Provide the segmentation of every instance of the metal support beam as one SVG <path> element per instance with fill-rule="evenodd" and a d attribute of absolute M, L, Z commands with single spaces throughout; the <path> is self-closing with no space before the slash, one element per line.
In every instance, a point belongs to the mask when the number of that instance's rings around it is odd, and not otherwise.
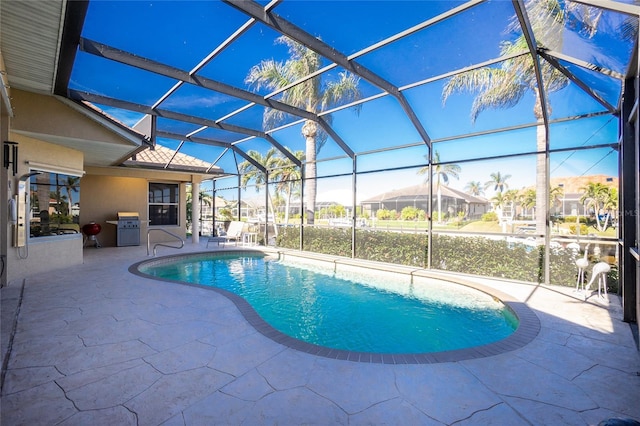
<path fill-rule="evenodd" d="M 232 150 L 250 163 L 255 167 L 262 172 L 264 172 L 265 168 L 246 153 L 235 146 L 228 143 L 206 138 L 191 136 L 193 137 L 185 138 L 190 141 L 206 145 L 216 146 L 221 147 Z M 157 136 L 164 138 L 179 140 L 185 139 L 183 135 L 167 132 L 163 132 L 159 131 Z"/>
<path fill-rule="evenodd" d="M 558 70 L 581 89 L 599 103 L 610 112 L 612 113 L 616 112 L 616 108 L 614 107 L 570 71 L 556 60 L 553 56 L 547 54 L 544 49 L 539 49 L 538 53 L 554 67 Z"/>
<path fill-rule="evenodd" d="M 199 87 L 228 95 L 251 103 L 278 110 L 294 116 L 313 121 L 318 122 L 347 153 L 352 152 L 326 121 L 322 119 L 316 114 L 300 108 L 241 89 L 201 76 L 196 75 L 193 70 L 189 72 L 100 43 L 83 37 L 79 44 L 79 49 L 84 52 L 173 79 L 179 82 L 157 102 L 150 109 L 160 111 L 159 106 L 165 99 L 185 82 Z M 222 123 L 222 120 L 211 120 L 207 126 L 265 138 L 264 133 L 244 128 L 236 127 Z M 164 116 L 168 116 L 170 111 L 164 110 Z M 239 109 L 234 113 L 238 113 L 245 109 Z M 272 143 L 276 140 L 272 138 L 268 141 Z M 285 150 L 278 148 L 286 156 Z M 225 115 L 225 119 L 231 117 Z"/>
<path fill-rule="evenodd" d="M 537 160 L 537 168 L 544 164 L 545 178 L 545 183 L 544 188 L 537 188 L 538 193 L 544 191 L 544 198 L 538 197 L 537 202 L 537 212 L 543 210 L 545 220 L 544 235 L 544 244 L 545 248 L 544 257 L 544 283 L 549 285 L 550 281 L 550 218 L 548 204 L 548 195 L 550 178 L 549 171 L 549 114 L 544 83 L 539 58 L 537 53 L 538 49 L 535 37 L 523 0 L 512 0 L 513 5 L 530 53 L 534 68 L 537 88 L 537 94 L 540 105 L 542 117 L 542 122 L 541 126 L 544 126 L 545 142 L 545 146 L 544 153 L 539 153 L 538 156 L 544 155 L 544 162 Z"/>
<path fill-rule="evenodd" d="M 244 1 L 240 2 L 227 0 L 222 1 L 238 9 L 273 29 L 303 45 L 347 70 L 376 86 L 395 97 L 426 144 L 430 144 L 430 138 L 409 104 L 398 88 L 363 66 L 352 60 L 339 51 L 274 13 L 263 8 L 260 4 L 253 1 Z"/>
<path fill-rule="evenodd" d="M 54 94 L 61 96 L 66 96 L 74 62 L 76 55 L 78 42 L 80 38 L 86 15 L 89 5 L 89 0 L 79 0 L 73 1 L 60 2 L 65 6 L 64 17 L 64 26 L 60 33 L 60 46 L 57 64 L 55 68 Z"/>
<path fill-rule="evenodd" d="M 636 138 L 638 130 L 638 114 L 637 107 L 638 97 L 635 78 L 629 78 L 625 83 L 625 96 L 623 100 L 620 128 L 622 137 L 619 155 L 619 193 L 620 199 L 619 234 L 619 283 L 622 301 L 623 321 L 630 322 L 635 322 L 640 313 L 637 311 L 638 297 L 637 293 L 640 288 L 640 278 L 638 274 L 640 267 L 640 259 L 636 243 L 638 238 L 638 207 L 640 203 L 638 196 L 638 142 Z"/>
<path fill-rule="evenodd" d="M 316 121 L 318 116 L 303 109 L 294 107 L 276 100 L 268 99 L 254 93 L 241 89 L 201 76 L 146 58 L 88 39 L 82 38 L 79 45 L 81 51 L 124 64 L 130 66 L 203 88 L 215 91 L 250 102 L 283 111 L 292 115 Z"/>
<path fill-rule="evenodd" d="M 543 50 L 539 48 L 539 52 L 544 54 L 544 58 L 550 57 L 567 62 L 598 73 L 623 81 L 625 77 L 624 75 L 616 71 L 588 62 L 579 59 L 556 51 L 545 49 Z"/>
<path fill-rule="evenodd" d="M 352 246 L 351 249 L 351 254 L 352 258 L 356 258 L 357 252 L 356 248 L 357 236 L 356 228 L 357 222 L 356 207 L 356 203 L 357 173 L 357 157 L 354 156 L 352 162 L 352 215 L 351 226 L 352 224 L 351 241 Z"/>

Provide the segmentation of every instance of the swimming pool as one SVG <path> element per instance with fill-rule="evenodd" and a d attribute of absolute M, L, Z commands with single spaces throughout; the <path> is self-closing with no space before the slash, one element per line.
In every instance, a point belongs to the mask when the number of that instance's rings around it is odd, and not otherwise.
<path fill-rule="evenodd" d="M 425 277 L 412 276 L 410 281 L 375 271 L 359 268 L 342 268 L 338 272 L 335 262 L 329 267 L 305 259 L 267 255 L 261 252 L 234 252 L 198 253 L 152 260 L 133 265 L 131 271 L 160 279 L 205 286 L 227 295 L 244 311 L 250 306 L 259 316 L 256 326 L 265 335 L 305 351 L 333 357 L 350 357 L 355 354 L 370 361 L 377 359 L 383 360 L 386 355 L 412 354 L 411 360 L 418 360 L 420 354 L 431 354 L 430 361 L 445 353 L 469 356 L 472 347 L 475 356 L 490 354 L 487 348 L 510 339 L 519 328 L 520 319 L 512 307 L 485 292 L 452 282 Z"/>

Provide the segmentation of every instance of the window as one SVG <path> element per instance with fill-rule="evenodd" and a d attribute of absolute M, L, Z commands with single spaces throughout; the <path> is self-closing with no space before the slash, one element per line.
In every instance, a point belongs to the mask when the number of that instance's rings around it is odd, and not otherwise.
<path fill-rule="evenodd" d="M 155 183 L 151 182 L 149 185 L 149 223 L 151 226 L 168 225 L 178 225 L 179 199 L 179 184 Z"/>
<path fill-rule="evenodd" d="M 81 232 L 79 224 L 80 200 L 80 177 L 58 173 L 32 170 L 40 173 L 30 178 L 30 190 L 29 197 L 30 215 L 29 219 L 30 237 L 41 237 L 71 234 L 77 234 Z"/>

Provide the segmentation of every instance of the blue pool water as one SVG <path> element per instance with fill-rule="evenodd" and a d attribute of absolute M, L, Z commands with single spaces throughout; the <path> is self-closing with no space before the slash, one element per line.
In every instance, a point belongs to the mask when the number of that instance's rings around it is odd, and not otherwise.
<path fill-rule="evenodd" d="M 145 264 L 139 267 L 140 272 L 160 278 L 221 288 L 237 294 L 246 300 L 264 320 L 280 332 L 307 342 L 335 349 L 386 354 L 393 353 L 428 353 L 473 347 L 501 340 L 514 332 L 518 324 L 517 318 L 508 307 L 483 292 L 449 282 L 403 283 L 359 273 L 337 275 L 314 266 L 285 262 L 262 255 L 232 254 L 202 254 Z"/>

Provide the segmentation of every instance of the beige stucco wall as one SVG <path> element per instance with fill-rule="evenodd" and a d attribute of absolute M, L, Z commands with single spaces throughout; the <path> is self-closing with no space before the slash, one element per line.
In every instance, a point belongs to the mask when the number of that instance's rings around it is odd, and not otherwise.
<path fill-rule="evenodd" d="M 6 237 L 8 242 L 7 257 L 7 279 L 9 284 L 33 274 L 54 270 L 82 263 L 82 234 L 68 235 L 61 237 L 44 237 L 33 239 L 28 239 L 28 246 L 20 249 L 13 247 L 12 242 L 13 227 L 9 226 L 10 231 Z M 12 194 L 16 194 L 20 176 L 31 171 L 31 167 L 25 162 L 29 161 L 47 165 L 52 171 L 57 168 L 82 170 L 83 162 L 83 156 L 81 152 L 75 150 L 44 142 L 21 135 L 13 134 L 10 130 L 9 135 L 11 141 L 17 142 L 19 151 L 18 172 L 16 176 L 9 176 Z"/>
<path fill-rule="evenodd" d="M 184 183 L 192 180 L 191 175 L 179 173 L 167 173 L 143 170 L 120 168 L 105 168 L 89 167 L 85 176 L 81 181 L 81 194 L 82 200 L 80 212 L 81 224 L 93 221 L 102 225 L 102 231 L 98 238 L 102 246 L 117 246 L 117 230 L 116 226 L 107 222 L 117 220 L 117 212 L 121 211 L 132 212 L 138 212 L 142 221 L 141 234 L 141 245 L 146 245 L 149 226 L 148 221 L 148 182 L 180 183 L 180 201 L 179 226 L 151 227 L 155 229 L 163 229 L 186 239 L 186 187 Z M 150 239 L 151 243 L 171 241 L 173 238 L 163 232 L 151 232 Z"/>
<path fill-rule="evenodd" d="M 81 181 L 81 195 L 82 199 L 80 213 L 81 224 L 85 224 L 93 221 L 101 225 L 103 231 L 97 236 L 102 246 L 116 246 L 117 239 L 116 226 L 106 222 L 117 220 L 117 211 L 139 212 L 141 219 L 146 219 L 146 206 L 145 197 L 147 190 L 147 180 L 137 178 L 104 176 L 86 175 Z M 140 230 L 146 232 L 146 227 Z"/>
<path fill-rule="evenodd" d="M 125 141 L 121 136 L 109 131 L 102 125 L 95 121 L 91 120 L 85 115 L 67 106 L 52 96 L 46 96 L 14 89 L 12 93 L 12 103 L 14 114 L 10 128 L 15 132 L 29 132 L 33 134 L 43 134 L 70 139 L 99 141 L 103 143 L 122 145 L 131 145 L 131 142 Z"/>
<path fill-rule="evenodd" d="M 80 226 L 93 221 L 101 224 L 102 231 L 98 238 L 102 246 L 117 246 L 117 230 L 115 225 L 108 224 L 107 220 L 116 220 L 117 211 L 138 211 L 143 222 L 141 232 L 141 246 L 147 245 L 148 182 L 180 183 L 180 202 L 179 225 L 160 228 L 186 239 L 186 182 L 199 182 L 202 176 L 170 171 L 155 171 L 118 167 L 86 167 L 84 154 L 79 147 L 73 148 L 57 144 L 72 140 L 80 140 L 88 144 L 93 144 L 92 153 L 113 144 L 124 144 L 134 150 L 130 140 L 126 140 L 103 123 L 99 124 L 52 97 L 17 91 L 12 102 L 14 117 L 8 117 L 4 108 L 0 114 L 2 134 L 9 132 L 3 139 L 19 143 L 19 167 L 16 176 L 8 175 L 4 167 L 0 177 L 8 198 L 17 192 L 18 178 L 34 168 L 68 174 L 72 171 L 85 172 L 80 182 Z M 3 255 L 6 246 L 6 265 L 2 285 L 20 283 L 31 275 L 63 268 L 83 263 L 83 250 L 97 250 L 91 244 L 83 245 L 83 237 L 81 233 L 62 236 L 44 237 L 28 239 L 28 248 L 16 249 L 13 245 L 13 227 L 7 219 L 7 200 L 2 203 L 5 214 L 0 215 L 0 220 Z M 163 233 L 152 233 L 151 242 L 171 241 L 172 237 Z M 39 164 L 31 167 L 27 162 Z"/>

